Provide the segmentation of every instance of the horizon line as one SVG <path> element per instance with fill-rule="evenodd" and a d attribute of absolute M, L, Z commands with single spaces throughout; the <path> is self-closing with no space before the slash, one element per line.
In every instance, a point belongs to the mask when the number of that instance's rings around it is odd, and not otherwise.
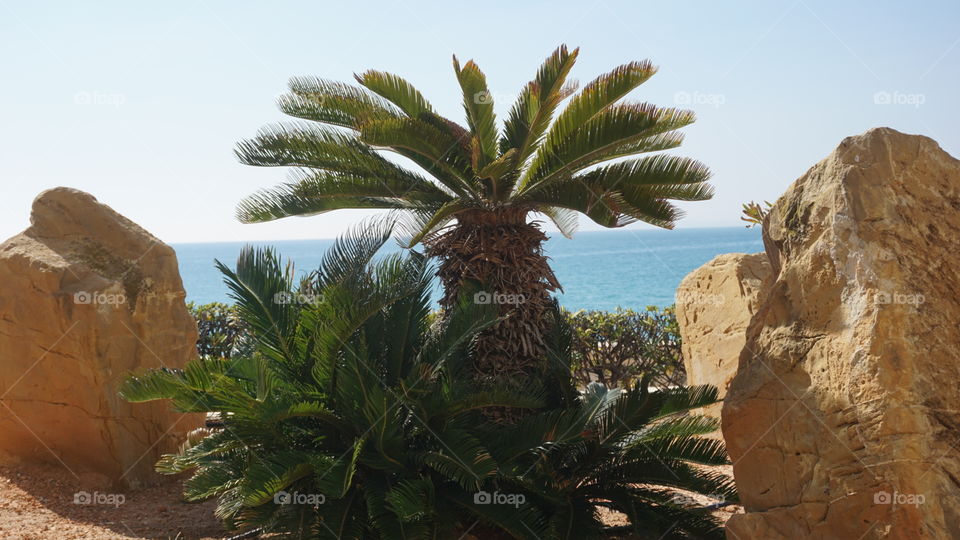
<path fill-rule="evenodd" d="M 577 231 L 574 233 L 574 237 L 581 234 L 590 233 L 661 232 L 722 229 L 750 229 L 750 227 L 735 225 L 727 225 L 723 226 L 683 227 L 672 229 L 657 228 L 645 229 L 608 228 Z M 233 243 L 254 243 L 277 242 L 296 242 L 326 240 L 335 240 L 342 235 L 329 236 L 308 238 L 291 238 L 256 240 L 247 239 L 243 240 L 213 240 L 191 241 L 177 241 L 163 242 L 169 245 L 187 245 L 210 244 Z M 543 231 L 549 236 L 563 236 L 557 231 Z"/>

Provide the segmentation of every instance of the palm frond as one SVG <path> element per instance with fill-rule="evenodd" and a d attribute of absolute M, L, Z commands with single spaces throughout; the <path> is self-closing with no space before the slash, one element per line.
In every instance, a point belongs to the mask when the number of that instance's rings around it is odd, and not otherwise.
<path fill-rule="evenodd" d="M 413 161 L 450 190 L 462 197 L 477 196 L 476 186 L 472 184 L 471 156 L 463 153 L 460 141 L 449 132 L 425 120 L 416 118 L 401 118 L 369 121 L 360 126 L 361 140 L 371 145 L 393 151 Z"/>
<path fill-rule="evenodd" d="M 455 55 L 452 63 L 463 94 L 463 104 L 474 143 L 477 148 L 472 160 L 472 166 L 473 170 L 480 170 L 498 157 L 496 117 L 493 110 L 494 106 L 493 97 L 488 88 L 485 76 L 476 64 L 471 60 L 461 67 Z"/>
<path fill-rule="evenodd" d="M 283 112 L 297 118 L 354 129 L 361 123 L 369 118 L 397 117 L 403 114 L 388 101 L 363 88 L 315 77 L 294 77 L 289 80 L 290 93 L 279 97 L 278 105 Z"/>
<path fill-rule="evenodd" d="M 419 91 L 403 78 L 393 74 L 374 70 L 369 70 L 361 74 L 355 75 L 356 80 L 363 86 L 392 103 L 409 117 L 415 118 L 424 113 L 433 111 L 432 107 Z"/>
<path fill-rule="evenodd" d="M 504 131 L 501 141 L 501 152 L 516 148 L 518 163 L 523 164 L 539 145 L 559 103 L 573 91 L 573 87 L 565 87 L 566 79 L 576 60 L 580 49 L 575 49 L 570 53 L 565 45 L 555 50 L 545 61 L 538 71 L 536 77 L 525 86 L 517 100 L 512 107 L 508 118 L 504 126 Z"/>
<path fill-rule="evenodd" d="M 529 193 L 554 181 L 561 180 L 579 171 L 597 164 L 624 156 L 624 151 L 628 149 L 634 154 L 653 150 L 659 146 L 656 136 L 677 130 L 693 122 L 695 118 L 692 112 L 666 108 L 659 108 L 649 104 L 622 104 L 609 107 L 596 114 L 593 118 L 565 137 L 551 145 L 549 151 L 541 149 L 519 186 L 520 193 Z"/>

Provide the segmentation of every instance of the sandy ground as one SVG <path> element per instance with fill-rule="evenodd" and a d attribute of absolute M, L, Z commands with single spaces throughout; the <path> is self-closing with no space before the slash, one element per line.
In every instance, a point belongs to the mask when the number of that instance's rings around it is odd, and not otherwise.
<path fill-rule="evenodd" d="M 181 481 L 172 480 L 159 487 L 133 492 L 120 493 L 90 492 L 82 491 L 78 480 L 65 470 L 51 466 L 20 465 L 15 468 L 0 466 L 0 538 L 31 540 L 67 539 L 221 539 L 230 537 L 213 516 L 214 502 L 207 502 L 200 504 L 184 503 L 181 499 Z M 78 504 L 87 501 L 91 504 Z"/>
<path fill-rule="evenodd" d="M 704 506 L 716 504 L 720 502 L 716 499 L 707 497 L 683 490 L 677 490 L 678 501 L 684 504 L 688 504 L 692 506 Z M 606 509 L 600 508 L 601 519 L 609 526 L 620 526 L 629 524 L 625 515 Z M 731 516 L 737 513 L 743 513 L 743 508 L 738 505 L 729 505 L 716 509 L 712 514 L 725 523 Z M 698 468 L 709 470 L 722 472 L 731 477 L 733 473 L 732 466 L 698 466 Z M 623 537 L 625 540 L 631 537 L 629 535 Z"/>
<path fill-rule="evenodd" d="M 79 480 L 63 469 L 52 466 L 22 465 L 15 467 L 0 467 L 0 539 L 34 540 L 61 539 L 131 539 L 222 540 L 237 533 L 226 533 L 213 515 L 215 502 L 186 503 L 181 500 L 182 480 L 172 480 L 161 486 L 135 492 L 115 493 L 83 491 Z M 626 525 L 625 516 L 602 510 L 604 521 L 610 525 Z M 740 507 L 732 506 L 716 510 L 715 514 L 724 521 L 734 513 L 743 511 Z M 711 504 L 717 501 L 685 492 L 692 504 Z M 730 467 L 724 467 L 724 472 L 731 473 Z"/>

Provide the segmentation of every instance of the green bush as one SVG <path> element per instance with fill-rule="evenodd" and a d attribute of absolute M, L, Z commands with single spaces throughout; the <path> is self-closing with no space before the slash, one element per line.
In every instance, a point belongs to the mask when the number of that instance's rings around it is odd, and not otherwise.
<path fill-rule="evenodd" d="M 178 454 L 163 456 L 156 468 L 164 474 L 192 473 L 184 488 L 187 500 L 219 499 L 216 513 L 232 529 L 254 528 L 286 538 L 424 539 L 461 537 L 468 532 L 481 538 L 565 539 L 600 538 L 611 533 L 599 519 L 598 508 L 605 507 L 627 514 L 630 530 L 643 538 L 723 538 L 722 528 L 706 509 L 694 509 L 676 500 L 674 487 L 733 500 L 735 494 L 730 479 L 690 464 L 727 464 L 723 444 L 700 436 L 716 429 L 716 421 L 685 412 L 716 401 L 716 389 L 706 387 L 649 392 L 642 384 L 614 390 L 595 383 L 578 393 L 568 367 L 571 336 L 566 325 L 556 323 L 550 339 L 553 361 L 545 380 L 519 393 L 505 388 L 477 389 L 464 367 L 474 347 L 476 334 L 497 320 L 496 309 L 466 302 L 435 323 L 430 323 L 430 269 L 420 254 L 372 257 L 389 236 L 388 229 L 338 240 L 310 281 L 297 284 L 271 250 L 244 250 L 234 271 L 220 264 L 241 319 L 248 325 L 254 347 L 252 355 L 194 360 L 182 370 L 157 369 L 128 379 L 121 392 L 128 401 L 170 400 L 179 412 L 220 412 L 224 428 L 196 433 Z M 481 411 L 490 407 L 510 407 L 529 411 L 514 425 L 491 423 Z M 311 300 L 304 303 L 276 303 L 278 293 Z M 562 320 L 557 308 L 551 317 Z"/>
<path fill-rule="evenodd" d="M 197 323 L 198 331 L 197 351 L 201 358 L 227 358 L 250 353 L 250 338 L 247 326 L 241 318 L 235 306 L 217 302 L 200 305 L 189 302 L 187 307 Z"/>
<path fill-rule="evenodd" d="M 582 385 L 599 382 L 609 387 L 630 386 L 633 382 L 645 377 L 656 387 L 666 387 L 684 384 L 685 378 L 679 331 L 673 306 L 659 310 L 652 306 L 641 312 L 619 309 L 615 311 L 579 311 L 565 314 L 574 334 L 572 357 L 574 375 Z"/>

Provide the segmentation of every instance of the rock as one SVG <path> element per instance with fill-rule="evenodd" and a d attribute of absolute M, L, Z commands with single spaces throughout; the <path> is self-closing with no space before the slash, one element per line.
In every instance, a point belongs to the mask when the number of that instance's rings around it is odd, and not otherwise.
<path fill-rule="evenodd" d="M 727 526 L 729 539 L 943 539 L 960 537 L 960 299 L 960 162 L 943 151 L 932 139 L 880 128 L 844 140 L 838 148 L 795 182 L 773 207 L 763 226 L 768 254 L 779 274 L 748 328 L 746 344 L 722 410 L 723 432 L 746 514 L 733 516 Z"/>
<path fill-rule="evenodd" d="M 163 366 L 178 368 L 196 353 L 197 328 L 183 301 L 185 297 L 174 250 L 87 193 L 67 188 L 58 188 L 42 192 L 33 203 L 30 228 L 0 245 L 0 459 L 8 463 L 44 461 L 62 465 L 87 484 L 134 488 L 154 483 L 160 478 L 153 468 L 160 454 L 174 451 L 190 430 L 202 425 L 202 416 L 173 413 L 168 402 L 129 404 L 117 395 L 118 384 L 132 371 Z"/>
<path fill-rule="evenodd" d="M 710 384 L 718 387 L 721 398 L 725 395 L 729 384 L 736 372 L 740 354 L 746 339 L 746 329 L 771 281 L 771 268 L 765 253 L 750 254 L 734 253 L 718 256 L 685 277 L 678 287 L 676 298 L 676 313 L 682 341 L 682 349 L 688 385 Z M 721 404 L 717 403 L 700 412 L 719 418 Z"/>

